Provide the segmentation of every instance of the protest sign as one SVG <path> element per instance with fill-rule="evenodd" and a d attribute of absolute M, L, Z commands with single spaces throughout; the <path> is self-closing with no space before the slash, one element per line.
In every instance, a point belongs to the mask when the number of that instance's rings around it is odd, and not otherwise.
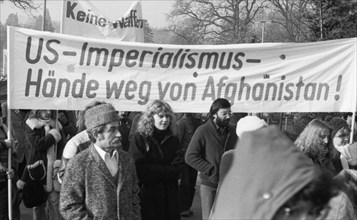
<path fill-rule="evenodd" d="M 61 33 L 79 36 L 89 37 L 103 39 L 118 39 L 123 41 L 144 42 L 144 20 L 142 14 L 141 1 L 135 1 L 130 7 L 127 12 L 114 20 L 111 20 L 96 8 L 90 1 L 68 0 L 64 0 L 61 25 Z"/>
<path fill-rule="evenodd" d="M 165 100 L 178 112 L 207 112 L 213 101 L 219 97 L 228 99 L 233 105 L 232 112 L 350 112 L 356 110 L 356 38 L 309 43 L 277 43 L 222 45 L 166 45 L 102 40 L 10 27 L 8 31 L 9 69 L 11 108 L 26 109 L 36 108 L 53 109 L 83 109 L 90 101 L 97 100 L 110 102 L 120 111 L 142 111 L 151 100 L 158 99 Z"/>

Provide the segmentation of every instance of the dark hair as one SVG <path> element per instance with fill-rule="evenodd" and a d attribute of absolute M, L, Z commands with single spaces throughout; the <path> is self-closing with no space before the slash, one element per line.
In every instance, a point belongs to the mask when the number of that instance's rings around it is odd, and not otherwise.
<path fill-rule="evenodd" d="M 315 178 L 303 188 L 299 191 L 292 197 L 282 205 L 275 215 L 280 212 L 281 212 L 285 209 L 294 208 L 298 202 L 303 201 L 307 201 L 312 203 L 312 207 L 315 207 L 308 213 L 317 217 L 320 213 L 326 206 L 331 198 L 337 195 L 339 191 L 341 186 L 338 182 L 333 179 L 333 175 L 329 172 L 325 170 L 319 169 L 317 171 L 316 178 Z"/>
<path fill-rule="evenodd" d="M 331 119 L 328 123 L 328 124 L 332 129 L 331 133 L 331 137 L 334 138 L 337 132 L 342 128 L 344 128 L 348 130 L 349 133 L 350 131 L 350 130 L 349 126 L 345 120 L 339 117 L 335 117 Z"/>
<path fill-rule="evenodd" d="M 231 106 L 230 102 L 227 99 L 219 98 L 215 100 L 212 104 L 210 108 L 209 114 L 212 119 L 213 115 L 219 111 L 219 109 L 224 108 L 230 108 Z"/>

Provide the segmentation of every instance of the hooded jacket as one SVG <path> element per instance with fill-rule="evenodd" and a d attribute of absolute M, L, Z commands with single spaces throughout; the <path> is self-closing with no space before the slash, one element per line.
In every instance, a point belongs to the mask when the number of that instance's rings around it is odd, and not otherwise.
<path fill-rule="evenodd" d="M 210 219 L 272 219 L 282 205 L 314 179 L 317 171 L 310 159 L 298 150 L 297 147 L 274 126 L 271 126 L 251 132 L 247 132 L 243 134 L 233 155 L 232 165 L 223 179 L 221 179 L 214 204 L 211 212 Z"/>

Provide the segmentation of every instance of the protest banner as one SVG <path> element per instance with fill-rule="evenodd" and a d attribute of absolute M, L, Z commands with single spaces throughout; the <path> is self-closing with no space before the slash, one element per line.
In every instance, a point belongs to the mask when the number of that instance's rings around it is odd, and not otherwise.
<path fill-rule="evenodd" d="M 232 104 L 232 112 L 352 112 L 356 110 L 356 38 L 309 43 L 276 43 L 221 45 L 166 45 L 102 40 L 10 27 L 8 31 L 9 71 L 11 108 L 20 109 L 53 109 L 82 110 L 90 101 L 97 100 L 111 102 L 119 111 L 142 111 L 151 100 L 158 99 L 165 100 L 178 112 L 207 112 L 213 101 L 220 97 L 228 99 Z"/>
<path fill-rule="evenodd" d="M 142 14 L 142 9 L 140 0 L 133 3 L 125 14 L 113 21 L 111 20 L 96 8 L 90 1 L 70 0 L 63 0 L 63 5 L 61 27 L 61 33 L 79 36 L 103 39 L 118 39 L 123 41 L 144 42 L 144 20 Z"/>

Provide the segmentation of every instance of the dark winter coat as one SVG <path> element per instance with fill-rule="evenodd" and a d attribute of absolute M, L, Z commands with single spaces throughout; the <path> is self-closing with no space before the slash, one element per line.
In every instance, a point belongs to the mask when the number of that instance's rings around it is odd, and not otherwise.
<path fill-rule="evenodd" d="M 141 189 L 140 193 L 142 216 L 142 220 L 176 220 L 180 219 L 178 199 L 178 181 L 181 168 L 183 164 L 183 154 L 180 148 L 178 138 L 170 133 L 168 133 L 160 142 L 155 136 L 149 137 L 145 137 L 137 132 L 133 136 L 129 150 L 129 152 L 133 157 L 136 166 L 139 183 Z"/>
<path fill-rule="evenodd" d="M 178 138 L 179 139 L 181 148 L 186 151 L 194 133 L 199 126 L 202 125 L 202 121 L 194 118 L 191 114 L 186 114 L 176 122 L 176 133 L 175 133 Z"/>
<path fill-rule="evenodd" d="M 208 121 L 197 129 L 193 136 L 185 155 L 185 162 L 192 167 L 200 172 L 201 184 L 213 187 L 217 187 L 220 175 L 219 174 L 219 170 L 220 166 L 221 158 L 224 152 L 228 150 L 233 149 L 236 145 L 238 138 L 236 134 L 235 129 L 229 125 L 227 129 L 228 129 L 228 133 L 227 138 L 223 139 L 212 120 L 208 120 Z"/>
<path fill-rule="evenodd" d="M 39 127 L 35 124 L 37 119 L 30 119 L 31 123 L 27 120 L 25 124 L 25 130 L 26 144 L 28 152 L 28 158 L 27 165 L 32 164 L 39 160 L 43 161 L 47 170 L 47 151 L 52 145 L 56 144 L 56 140 L 50 133 L 46 134 L 45 127 Z M 67 141 L 65 133 L 64 133 L 63 128 L 60 132 L 61 136 L 61 140 L 57 144 L 57 152 L 56 159 L 61 159 L 64 147 Z M 28 179 L 26 172 L 24 172 L 21 179 L 26 182 Z"/>

